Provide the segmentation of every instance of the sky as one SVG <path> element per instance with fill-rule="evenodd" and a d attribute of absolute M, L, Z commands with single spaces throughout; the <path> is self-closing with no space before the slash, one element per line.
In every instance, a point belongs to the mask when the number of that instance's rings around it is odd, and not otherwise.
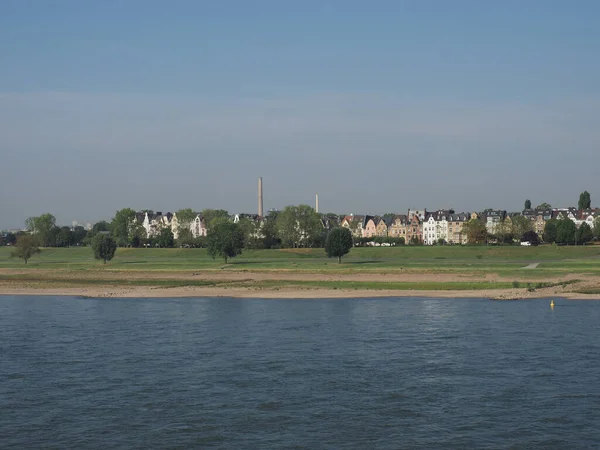
<path fill-rule="evenodd" d="M 204 1 L 105 0 L 98 2 L 75 0 L 0 0 L 0 228 L 20 228 L 27 217 L 51 212 L 60 224 L 109 220 L 123 207 L 173 212 L 181 208 L 223 208 L 235 213 L 257 211 L 257 177 L 263 176 L 265 210 L 303 203 L 312 205 L 318 192 L 321 212 L 352 213 L 405 213 L 408 208 L 452 208 L 457 211 L 480 211 L 486 208 L 520 211 L 526 198 L 559 206 L 576 205 L 580 192 L 589 190 L 593 205 L 599 205 L 600 126 L 600 1 L 509 0 L 329 1 L 234 0 Z"/>

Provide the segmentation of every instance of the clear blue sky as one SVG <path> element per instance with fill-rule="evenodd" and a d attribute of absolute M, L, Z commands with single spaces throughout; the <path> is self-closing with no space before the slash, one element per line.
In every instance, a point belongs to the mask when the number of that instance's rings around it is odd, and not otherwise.
<path fill-rule="evenodd" d="M 600 129 L 600 1 L 351 1 L 161 1 L 1 0 L 0 7 L 0 153 L 2 160 L 0 228 L 21 226 L 26 217 L 52 211 L 62 223 L 108 219 L 121 207 L 170 211 L 185 207 L 221 207 L 236 213 L 256 210 L 256 177 L 264 176 L 266 208 L 312 202 L 319 191 L 321 210 L 343 213 L 404 212 L 408 207 L 480 210 L 488 207 L 519 210 L 527 197 L 535 204 L 573 205 L 584 188 L 591 192 L 593 205 L 599 205 Z"/>

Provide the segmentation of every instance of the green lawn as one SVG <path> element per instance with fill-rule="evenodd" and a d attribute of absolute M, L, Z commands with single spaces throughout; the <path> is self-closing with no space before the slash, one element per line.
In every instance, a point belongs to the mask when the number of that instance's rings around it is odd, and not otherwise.
<path fill-rule="evenodd" d="M 230 264 L 225 265 L 222 260 L 213 260 L 204 249 L 119 249 L 114 259 L 105 265 L 94 259 L 90 248 L 49 248 L 36 255 L 25 265 L 22 260 L 10 258 L 10 247 L 0 247 L 0 268 L 92 270 L 141 270 L 186 271 L 213 269 L 262 271 L 275 270 L 287 270 L 321 272 L 393 272 L 402 270 L 432 272 L 492 272 L 514 277 L 525 277 L 535 274 L 557 274 L 573 272 L 600 273 L 600 246 L 563 246 L 515 247 L 469 246 L 421 247 L 406 246 L 386 248 L 354 248 L 344 260 L 342 265 L 338 265 L 335 259 L 328 259 L 321 249 L 248 250 L 240 257 L 230 260 Z M 536 269 L 522 270 L 528 263 L 540 263 Z"/>

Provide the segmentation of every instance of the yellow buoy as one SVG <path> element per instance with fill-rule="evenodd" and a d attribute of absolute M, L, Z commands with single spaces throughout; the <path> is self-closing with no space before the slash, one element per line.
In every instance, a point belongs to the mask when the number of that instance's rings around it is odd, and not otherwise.
<path fill-rule="evenodd" d="M 553 300 L 551 300 L 550 305 L 551 309 L 553 309 L 555 305 Z"/>

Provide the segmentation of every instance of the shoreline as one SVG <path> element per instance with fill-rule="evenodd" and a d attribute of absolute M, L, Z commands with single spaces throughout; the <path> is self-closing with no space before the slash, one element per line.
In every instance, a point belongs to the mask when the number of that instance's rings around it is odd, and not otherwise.
<path fill-rule="evenodd" d="M 530 292 L 525 289 L 439 290 L 345 289 L 302 288 L 258 289 L 234 287 L 204 287 L 194 286 L 172 287 L 128 286 L 81 286 L 75 287 L 40 288 L 22 287 L 9 288 L 0 287 L 0 296 L 51 296 L 95 298 L 99 299 L 104 298 L 206 298 L 289 299 L 343 299 L 366 298 L 420 298 L 476 298 L 507 301 L 516 300 L 561 298 L 571 300 L 600 300 L 600 294 L 586 294 L 567 292 L 552 288 L 543 288 Z"/>

